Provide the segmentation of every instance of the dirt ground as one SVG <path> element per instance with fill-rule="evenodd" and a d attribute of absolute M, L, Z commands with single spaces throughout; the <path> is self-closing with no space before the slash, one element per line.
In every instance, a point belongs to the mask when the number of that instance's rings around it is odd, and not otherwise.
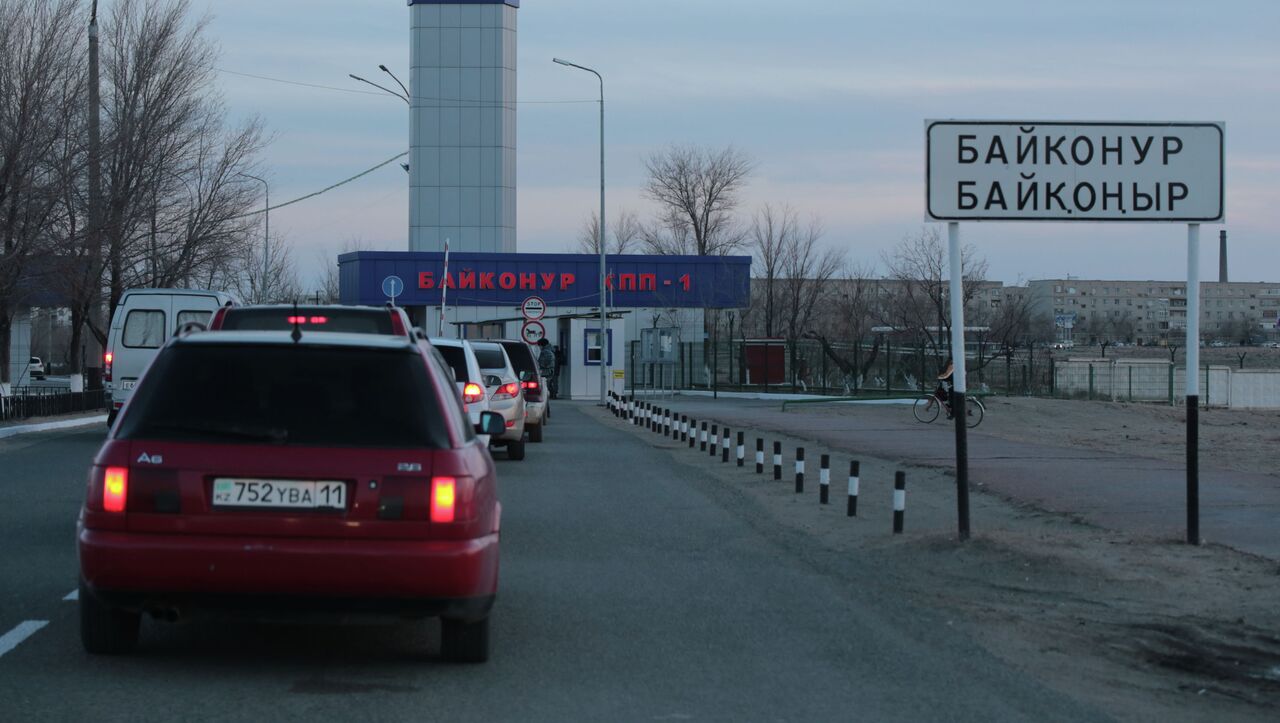
<path fill-rule="evenodd" d="M 655 447 L 716 481 L 705 492 L 737 510 L 763 534 L 774 536 L 797 562 L 828 570 L 833 580 L 861 588 L 873 586 L 936 613 L 949 625 L 963 626 L 988 651 L 1061 691 L 1125 721 L 1280 720 L 1280 564 L 1218 546 L 1193 547 L 1174 542 L 1140 541 L 977 490 L 970 499 L 976 534 L 964 544 L 956 538 L 954 479 L 944 470 L 912 467 L 863 456 L 858 517 L 845 516 L 845 471 L 834 462 L 830 505 L 818 505 L 816 473 L 810 472 L 805 494 L 795 494 L 789 461 L 780 483 L 772 481 L 771 469 L 757 476 L 750 458 L 742 469 L 638 428 L 628 427 Z M 999 400 L 989 421 L 1003 433 L 1035 440 L 1048 433 L 1039 422 L 1053 416 L 1054 428 L 1071 427 L 1074 444 L 1102 449 L 1148 441 L 1124 439 L 1123 435 L 1176 436 L 1179 412 L 1168 408 L 1047 400 Z M 1218 461 L 1261 471 L 1260 462 L 1237 462 L 1240 456 L 1261 457 L 1259 444 L 1280 434 L 1276 414 L 1231 413 L 1206 424 L 1206 449 Z M 903 468 L 909 474 L 906 534 L 891 535 L 893 472 Z M 856 556 L 878 559 L 883 574 L 876 580 L 853 580 L 847 561 Z M 825 452 L 843 460 L 848 453 L 816 447 L 812 441 L 769 434 L 786 446 L 805 444 L 812 460 Z M 602 411 L 592 410 L 606 424 L 624 425 Z M 1236 452 L 1217 448 L 1218 443 L 1235 445 Z"/>
<path fill-rule="evenodd" d="M 1015 397 L 991 397 L 983 401 L 989 410 L 982 423 L 982 431 L 1014 441 L 1040 443 L 1138 455 L 1170 461 L 1185 460 L 1186 411 L 1184 407 L 1159 404 L 1138 404 Z M 1280 410 L 1232 410 L 1211 408 L 1200 410 L 1200 457 L 1202 466 L 1268 474 L 1280 474 Z"/>

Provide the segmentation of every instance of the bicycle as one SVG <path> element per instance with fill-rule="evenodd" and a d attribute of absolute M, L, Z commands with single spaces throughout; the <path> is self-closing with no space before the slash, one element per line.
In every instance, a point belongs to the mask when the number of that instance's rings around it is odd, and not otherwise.
<path fill-rule="evenodd" d="M 937 419 L 945 403 L 934 393 L 922 397 L 916 400 L 913 405 L 913 414 L 920 423 L 931 423 Z M 985 414 L 985 407 L 979 398 L 965 395 L 966 427 L 973 428 L 980 424 Z"/>

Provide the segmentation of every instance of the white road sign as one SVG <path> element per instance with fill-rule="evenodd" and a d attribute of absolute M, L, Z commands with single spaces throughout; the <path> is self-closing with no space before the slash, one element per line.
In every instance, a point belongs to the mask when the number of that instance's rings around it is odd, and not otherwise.
<path fill-rule="evenodd" d="M 526 320 L 535 321 L 540 319 L 546 314 L 546 304 L 544 300 L 537 296 L 530 296 L 523 301 L 521 308 L 522 314 Z"/>
<path fill-rule="evenodd" d="M 524 322 L 521 332 L 522 339 L 529 344 L 534 344 L 546 337 L 546 331 L 544 326 L 540 321 L 531 321 Z"/>
<path fill-rule="evenodd" d="M 1127 221 L 1203 223 L 1225 221 L 1223 169 L 1224 123 L 926 120 L 926 219 L 933 221 Z"/>

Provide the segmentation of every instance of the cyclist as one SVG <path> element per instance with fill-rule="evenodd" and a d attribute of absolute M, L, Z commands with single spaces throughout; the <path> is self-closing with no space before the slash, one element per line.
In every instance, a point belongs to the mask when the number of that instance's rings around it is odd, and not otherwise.
<path fill-rule="evenodd" d="M 951 400 L 952 379 L 954 372 L 954 365 L 952 360 L 948 360 L 946 366 L 941 373 L 937 376 L 938 386 L 934 393 L 934 395 L 944 407 L 947 419 L 953 419 Z"/>

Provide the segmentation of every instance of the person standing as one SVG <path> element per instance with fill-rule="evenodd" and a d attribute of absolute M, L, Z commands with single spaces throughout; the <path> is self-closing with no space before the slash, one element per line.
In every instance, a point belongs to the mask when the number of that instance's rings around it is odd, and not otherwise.
<path fill-rule="evenodd" d="M 550 347 L 550 343 L 546 338 L 542 338 L 537 343 L 539 350 L 537 361 L 540 374 L 546 381 L 550 398 L 555 399 L 558 395 L 558 380 L 556 376 L 556 356 Z"/>

